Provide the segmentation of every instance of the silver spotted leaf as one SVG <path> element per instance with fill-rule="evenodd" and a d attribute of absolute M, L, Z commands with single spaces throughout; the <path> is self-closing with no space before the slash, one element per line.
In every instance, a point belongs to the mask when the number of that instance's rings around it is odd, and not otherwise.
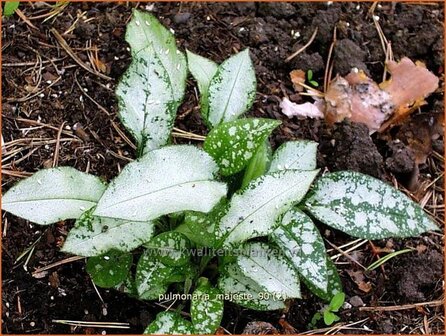
<path fill-rule="evenodd" d="M 261 176 L 249 183 L 245 188 L 234 194 L 229 204 L 228 210 L 225 216 L 221 220 L 217 231 L 219 239 L 224 240 L 223 244 L 228 247 L 245 241 L 252 238 L 269 235 L 276 227 L 278 218 L 287 211 L 295 204 L 301 201 L 306 194 L 314 178 L 316 177 L 318 170 L 309 171 L 289 170 L 285 170 Z"/>
<path fill-rule="evenodd" d="M 145 246 L 150 249 L 156 259 L 160 261 L 164 264 L 168 266 L 179 266 L 184 265 L 189 262 L 190 256 L 188 253 L 191 246 L 189 239 L 182 233 L 173 231 L 169 231 L 160 234 L 152 238 Z"/>
<path fill-rule="evenodd" d="M 203 146 L 204 150 L 212 156 L 219 166 L 221 174 L 225 176 L 232 175 L 239 172 L 246 167 L 264 141 L 277 126 L 280 125 L 280 121 L 271 119 L 255 118 L 241 119 L 222 123 L 213 129 L 207 136 Z"/>
<path fill-rule="evenodd" d="M 91 211 L 87 211 L 76 221 L 75 226 L 70 230 L 61 251 L 81 256 L 89 256 L 89 257 L 101 255 L 112 249 L 116 249 L 125 252 L 129 252 L 149 241 L 153 235 L 154 229 L 154 222 L 143 222 L 95 216 L 91 215 Z"/>
<path fill-rule="evenodd" d="M 225 293 L 225 298 L 242 306 L 248 308 L 261 311 L 277 310 L 286 308 L 285 307 L 284 301 L 272 294 L 267 292 L 260 285 L 250 278 L 244 275 L 236 263 L 226 265 L 225 271 L 221 272 L 218 281 L 218 286 Z"/>
<path fill-rule="evenodd" d="M 207 335 L 214 334 L 220 325 L 221 320 L 223 316 L 224 304 L 222 293 L 217 289 L 211 286 L 209 282 L 206 278 L 200 278 L 198 281 L 198 286 L 192 294 L 192 298 L 190 310 L 191 319 L 194 329 L 194 333 L 200 335 Z"/>
<path fill-rule="evenodd" d="M 89 258 L 86 265 L 86 269 L 95 284 L 100 287 L 105 288 L 111 288 L 123 282 L 127 278 L 133 259 L 131 253 L 123 252 L 115 250 L 109 250 L 106 254 L 99 256 Z"/>
<path fill-rule="evenodd" d="M 209 102 L 208 123 L 214 127 L 223 122 L 231 121 L 236 119 L 242 114 L 249 110 L 253 103 L 256 92 L 256 85 L 255 70 L 249 55 L 249 50 L 245 49 L 237 54 L 232 56 L 226 60 L 219 66 L 215 75 L 211 80 L 208 91 L 209 95 Z"/>
<path fill-rule="evenodd" d="M 326 292 L 328 283 L 326 256 L 326 252 L 323 240 L 318 230 L 310 218 L 300 210 L 290 209 L 283 217 L 280 224 L 270 236 L 285 256 L 287 256 L 301 276 L 321 291 Z"/>
<path fill-rule="evenodd" d="M 70 167 L 59 167 L 57 168 L 44 169 L 21 181 L 7 191 L 2 198 L 2 209 L 37 224 L 46 225 L 67 219 L 77 219 L 86 211 L 95 206 L 106 189 L 106 184 L 96 177 L 82 172 Z"/>
<path fill-rule="evenodd" d="M 352 236 L 367 239 L 380 239 L 392 237 L 410 237 L 417 236 L 426 231 L 439 229 L 421 207 L 395 188 L 375 178 L 360 173 L 349 171 L 341 171 L 327 174 L 317 180 L 311 194 L 304 204 L 309 212 L 320 221 L 334 228 L 344 232 Z"/>
<path fill-rule="evenodd" d="M 189 210 L 204 212 L 208 212 L 226 195 L 227 189 L 225 184 L 213 180 L 218 169 L 216 164 L 208 154 L 194 146 L 186 145 L 177 145 L 175 146 L 167 146 L 157 150 L 151 151 L 138 160 L 127 164 L 118 176 L 112 181 L 100 200 L 94 212 L 96 216 L 117 218 L 135 221 L 148 221 L 167 214 Z"/>
<path fill-rule="evenodd" d="M 186 50 L 188 66 L 189 70 L 197 82 L 200 95 L 201 114 L 206 122 L 208 118 L 209 101 L 208 103 L 208 92 L 210 83 L 216 72 L 218 67 L 218 64 L 206 58 L 196 54 L 188 50 Z"/>
<path fill-rule="evenodd" d="M 182 100 L 185 92 L 187 72 L 187 65 L 185 55 L 177 48 L 174 34 L 166 28 L 150 13 L 134 9 L 132 19 L 127 26 L 125 39 L 129 43 L 133 55 L 144 49 L 148 46 L 152 46 L 154 52 L 164 68 L 167 74 L 167 78 L 172 88 L 173 96 L 177 106 Z"/>
<path fill-rule="evenodd" d="M 275 152 L 272 159 L 269 171 L 270 172 L 287 169 L 310 170 L 316 169 L 316 163 L 318 143 L 312 141 L 302 140 L 292 141 L 286 142 L 279 147 Z"/>
<path fill-rule="evenodd" d="M 290 298 L 300 298 L 300 285 L 298 273 L 289 260 L 275 248 L 264 243 L 257 242 L 246 244 L 243 249 L 244 253 L 238 256 L 236 261 L 241 271 L 245 276 L 250 278 L 258 284 L 267 292 L 282 300 Z"/>
<path fill-rule="evenodd" d="M 193 334 L 194 332 L 193 327 L 190 321 L 184 319 L 178 312 L 168 311 L 163 311 L 165 312 L 158 313 L 155 320 L 149 324 L 149 326 L 145 329 L 144 334 L 163 335 L 178 335 Z"/>

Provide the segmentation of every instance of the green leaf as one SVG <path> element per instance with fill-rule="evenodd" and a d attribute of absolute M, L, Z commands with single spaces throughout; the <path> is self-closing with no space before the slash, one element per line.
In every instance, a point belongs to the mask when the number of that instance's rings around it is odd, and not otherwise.
<path fill-rule="evenodd" d="M 82 256 L 97 256 L 103 254 L 113 248 L 120 251 L 129 252 L 149 241 L 153 235 L 154 229 L 154 222 L 141 222 L 110 218 L 93 216 L 88 210 L 77 220 L 73 229 L 71 229 L 63 246 L 62 251 L 64 252 Z"/>
<path fill-rule="evenodd" d="M 192 238 L 194 242 L 202 246 L 215 247 L 216 241 L 216 223 L 218 223 L 225 213 L 228 201 L 224 197 L 209 213 L 195 212 L 186 212 L 184 223 L 188 227 L 192 234 Z"/>
<path fill-rule="evenodd" d="M 158 314 L 155 320 L 148 326 L 144 332 L 144 334 L 169 335 L 175 335 L 192 334 L 194 333 L 192 323 L 182 318 L 180 314 L 176 312 L 169 311 L 165 311 Z"/>
<path fill-rule="evenodd" d="M 187 73 L 187 65 L 185 55 L 177 49 L 174 34 L 164 27 L 152 14 L 134 9 L 132 19 L 127 26 L 126 35 L 125 39 L 131 45 L 132 54 L 135 54 L 147 47 L 151 45 L 156 56 L 159 60 L 167 73 L 167 78 L 172 87 L 173 96 L 177 106 L 182 100 L 185 92 Z"/>
<path fill-rule="evenodd" d="M 200 98 L 201 112 L 204 120 L 207 121 L 208 117 L 209 102 L 208 101 L 208 91 L 210 83 L 212 79 L 217 72 L 218 64 L 206 58 L 199 55 L 195 54 L 188 50 L 186 50 L 188 66 L 189 70 L 197 82 L 200 94 Z"/>
<path fill-rule="evenodd" d="M 135 283 L 138 294 L 141 299 L 152 300 L 158 300 L 160 295 L 164 294 L 167 290 L 169 284 L 178 279 L 172 279 L 175 274 L 175 268 L 165 265 L 156 259 L 153 255 L 153 251 L 148 248 L 141 256 L 138 262 L 135 277 Z"/>
<path fill-rule="evenodd" d="M 221 320 L 223 316 L 224 304 L 221 293 L 218 289 L 211 287 L 206 278 L 201 278 L 201 283 L 193 293 L 192 298 L 190 312 L 195 334 L 204 335 L 214 334 L 220 325 Z"/>
<path fill-rule="evenodd" d="M 170 213 L 188 210 L 207 212 L 211 210 L 226 193 L 227 189 L 225 184 L 213 180 L 218 168 L 210 156 L 203 151 L 193 146 L 187 145 L 177 145 L 164 147 L 150 152 L 138 160 L 125 166 L 120 175 L 112 181 L 97 205 L 94 215 L 99 216 L 125 219 L 135 221 L 148 221 Z"/>
<path fill-rule="evenodd" d="M 128 253 L 122 253 L 121 251 L 113 250 L 109 250 L 106 254 L 99 256 L 89 258 L 87 262 L 86 269 L 95 284 L 100 287 L 107 288 L 113 287 L 124 281 L 127 277 L 132 263 L 132 254 Z"/>
<path fill-rule="evenodd" d="M 185 264 L 189 262 L 190 258 L 188 251 L 191 247 L 190 242 L 186 236 L 179 232 L 171 231 L 169 232 L 165 232 L 158 235 L 151 239 L 145 246 L 151 250 L 156 259 L 160 261 L 164 264 L 168 266 L 180 266 Z"/>
<path fill-rule="evenodd" d="M 307 78 L 310 82 L 312 80 L 313 76 L 313 72 L 310 68 L 307 72 Z"/>
<path fill-rule="evenodd" d="M 168 77 L 168 73 L 155 52 L 153 46 L 149 45 L 135 54 L 129 67 L 122 77 L 116 89 L 116 93 L 118 100 L 120 118 L 125 127 L 130 131 L 137 141 L 139 149 L 145 152 L 158 148 L 166 144 L 169 140 L 176 114 L 176 105 L 173 93 L 172 85 Z"/>
<path fill-rule="evenodd" d="M 237 119 L 240 115 L 249 110 L 253 103 L 256 92 L 256 81 L 254 67 L 250 58 L 248 48 L 224 61 L 219 67 L 209 86 L 209 104 L 208 123 L 214 127 L 223 122 L 231 121 Z"/>
<path fill-rule="evenodd" d="M 332 324 L 340 319 L 338 316 L 331 312 L 327 310 L 323 312 L 324 323 L 328 326 Z"/>
<path fill-rule="evenodd" d="M 331 259 L 327 255 L 326 261 L 327 267 L 328 283 L 327 290 L 323 291 L 319 288 L 314 286 L 314 284 L 310 282 L 305 278 L 302 279 L 309 289 L 316 295 L 327 302 L 331 302 L 329 301 L 338 293 L 343 291 L 342 284 L 338 271 L 335 265 Z"/>
<path fill-rule="evenodd" d="M 251 181 L 259 177 L 265 173 L 268 169 L 271 161 L 272 153 L 272 148 L 267 138 L 262 145 L 258 149 L 254 156 L 249 162 L 246 168 L 243 178 L 242 184 L 242 188 L 247 186 Z"/>
<path fill-rule="evenodd" d="M 43 225 L 51 224 L 67 219 L 77 219 L 87 210 L 94 207 L 104 192 L 106 186 L 99 178 L 79 171 L 70 167 L 60 167 L 40 170 L 30 177 L 23 180 L 8 190 L 2 197 L 2 209 L 32 222 Z"/>
<path fill-rule="evenodd" d="M 136 288 L 135 281 L 133 275 L 129 272 L 126 279 L 122 282 L 113 287 L 115 289 L 121 292 L 128 294 L 129 296 L 137 298 L 138 297 L 138 293 Z"/>
<path fill-rule="evenodd" d="M 244 245 L 244 253 L 237 257 L 237 264 L 244 275 L 252 279 L 268 292 L 283 300 L 290 298 L 300 298 L 300 287 L 298 274 L 293 266 L 288 259 L 273 248 L 264 243 L 257 242 Z"/>
<path fill-rule="evenodd" d="M 287 170 L 264 175 L 253 181 L 245 188 L 233 195 L 227 213 L 221 220 L 218 229 L 218 237 L 224 240 L 224 245 L 228 246 L 245 241 L 251 238 L 263 236 L 270 234 L 276 228 L 278 217 L 287 211 L 304 197 L 317 174 L 319 170 L 309 171 Z"/>
<path fill-rule="evenodd" d="M 277 310 L 286 308 L 285 307 L 284 301 L 270 293 L 265 292 L 263 288 L 252 279 L 244 275 L 236 264 L 229 264 L 221 274 L 218 280 L 218 287 L 224 292 L 227 299 L 247 308 L 262 311 Z"/>
<path fill-rule="evenodd" d="M 20 2 L 18 1 L 8 1 L 4 3 L 3 15 L 6 16 L 10 16 L 14 14 L 16 9 L 19 7 Z"/>
<path fill-rule="evenodd" d="M 281 250 L 289 259 L 300 274 L 304 278 L 314 286 L 324 292 L 327 292 L 328 279 L 326 257 L 326 252 L 323 240 L 318 230 L 310 218 L 302 212 L 298 210 L 290 209 L 284 216 L 279 227 L 276 228 L 271 237 Z"/>
<path fill-rule="evenodd" d="M 430 230 L 439 230 L 436 225 L 420 207 L 406 196 L 391 186 L 377 179 L 355 172 L 343 171 L 327 174 L 317 180 L 310 197 L 306 200 L 305 205 L 309 212 L 319 220 L 328 225 L 352 236 L 367 239 L 380 239 L 392 237 L 413 237 Z"/>
<path fill-rule="evenodd" d="M 414 249 L 408 248 L 410 249 L 406 249 L 397 251 L 390 253 L 383 257 L 382 257 L 374 262 L 365 269 L 369 271 L 377 268 L 385 263 L 389 260 L 396 256 L 414 251 Z"/>
<path fill-rule="evenodd" d="M 273 172 L 281 170 L 293 169 L 304 170 L 312 170 L 316 169 L 316 159 L 318 143 L 312 141 L 302 140 L 297 141 L 290 141 L 283 144 L 277 149 L 273 156 L 269 171 L 269 172 Z"/>
<path fill-rule="evenodd" d="M 269 119 L 258 119 L 250 118 L 248 119 L 242 119 L 229 122 L 225 122 L 219 125 L 210 132 L 206 138 L 203 148 L 207 152 L 212 156 L 219 166 L 221 174 L 225 176 L 232 175 L 239 172 L 244 168 L 257 151 L 260 146 L 274 129 L 280 124 L 280 121 Z"/>
<path fill-rule="evenodd" d="M 335 312 L 336 312 L 341 308 L 344 303 L 345 299 L 345 294 L 342 292 L 338 292 L 340 293 L 335 294 L 331 300 L 329 306 L 330 311 Z"/>

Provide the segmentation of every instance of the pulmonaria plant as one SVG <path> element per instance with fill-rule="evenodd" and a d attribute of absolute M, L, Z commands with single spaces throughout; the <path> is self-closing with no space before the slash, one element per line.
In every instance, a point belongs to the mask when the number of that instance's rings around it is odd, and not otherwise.
<path fill-rule="evenodd" d="M 276 120 L 240 117 L 252 106 L 256 90 L 255 72 L 247 49 L 229 58 L 220 65 L 187 50 L 187 57 L 177 48 L 174 36 L 150 14 L 135 10 L 127 28 L 126 39 L 131 46 L 132 62 L 117 86 L 120 119 L 138 144 L 138 159 L 130 163 L 109 183 L 70 167 L 43 169 L 9 189 L 3 196 L 2 209 L 43 226 L 70 219 L 77 220 L 65 240 L 62 252 L 88 257 L 86 270 L 99 287 L 118 289 L 142 300 L 156 300 L 169 293 L 179 299 L 175 309 L 160 313 L 146 329 L 147 334 L 211 334 L 216 332 L 223 315 L 224 300 L 229 300 L 258 311 L 284 309 L 288 300 L 301 297 L 301 281 L 316 295 L 328 302 L 342 289 L 337 270 L 327 254 L 315 220 L 355 237 L 374 239 L 415 236 L 438 228 L 419 206 L 391 186 L 369 176 L 349 171 L 321 174 L 316 166 L 317 143 L 310 141 L 292 141 L 284 143 L 273 154 L 267 138 L 280 123 Z M 192 145 L 172 145 L 170 140 L 177 109 L 183 99 L 188 69 L 198 84 L 202 117 L 210 129 L 202 149 Z M 190 321 L 180 314 L 185 305 L 190 298 Z M 135 269 L 131 265 L 139 255 Z"/>

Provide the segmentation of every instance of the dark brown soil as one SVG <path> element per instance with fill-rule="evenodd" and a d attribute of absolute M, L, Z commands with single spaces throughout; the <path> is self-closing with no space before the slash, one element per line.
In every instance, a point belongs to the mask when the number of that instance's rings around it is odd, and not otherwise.
<path fill-rule="evenodd" d="M 236 51 L 249 46 L 258 78 L 258 95 L 250 116 L 282 119 L 283 124 L 271 139 L 274 147 L 289 139 L 301 138 L 319 141 L 318 166 L 330 170 L 350 169 L 363 172 L 412 190 L 414 199 L 425 202 L 426 208 L 440 225 L 444 218 L 444 179 L 439 176 L 444 169 L 444 139 L 442 134 L 433 136 L 434 122 L 443 112 L 443 93 L 440 89 L 428 99 L 428 103 L 402 126 L 386 134 L 369 136 L 365 126 L 346 122 L 330 128 L 321 121 L 288 119 L 280 112 L 279 103 L 284 95 L 297 102 L 305 99 L 294 93 L 288 74 L 292 69 L 312 69 L 318 82 L 322 84 L 328 52 L 336 24 L 338 42 L 334 50 L 334 71 L 342 75 L 354 67 L 361 68 L 378 81 L 382 78 L 384 55 L 377 32 L 368 13 L 371 3 L 193 3 L 139 3 L 139 7 L 150 9 L 167 26 L 174 30 L 180 46 L 220 62 Z M 72 3 L 60 14 L 44 22 L 44 18 L 32 18 L 51 10 L 45 3 L 21 4 L 21 8 L 37 29 L 32 28 L 16 16 L 2 19 L 2 127 L 4 142 L 9 145 L 3 154 L 2 190 L 6 190 L 21 178 L 53 163 L 55 141 L 46 144 L 39 141 L 56 139 L 58 130 L 65 121 L 57 164 L 71 166 L 111 180 L 134 154 L 134 150 L 117 131 L 112 122 L 123 130 L 118 120 L 114 86 L 130 62 L 128 47 L 124 40 L 125 26 L 136 3 Z M 30 274 L 37 268 L 68 257 L 58 250 L 73 223 L 69 221 L 48 227 L 37 226 L 5 213 L 2 218 L 2 333 L 30 333 L 140 333 L 162 308 L 153 303 L 138 301 L 116 291 L 99 289 L 103 302 L 96 292 L 81 260 L 53 268 L 37 278 Z M 391 306 L 440 300 L 443 296 L 443 234 L 433 233 L 415 239 L 375 241 L 377 247 L 399 250 L 411 246 L 418 251 L 391 259 L 382 268 L 365 273 L 350 259 L 343 257 L 336 259 L 347 297 L 347 304 L 341 313 L 342 321 L 353 326 L 338 331 L 342 333 L 444 333 L 443 304 L 393 311 L 360 311 L 360 306 Z M 444 11 L 441 4 L 416 5 L 393 3 L 384 3 L 376 8 L 384 33 L 391 42 L 395 58 L 407 57 L 424 62 L 429 69 L 442 78 L 444 74 L 444 40 L 443 31 Z M 241 333 L 248 323 L 259 321 L 267 322 L 265 329 L 289 332 L 291 326 L 297 332 L 304 332 L 314 313 L 324 305 L 305 290 L 304 298 L 291 303 L 283 322 L 281 312 L 264 313 L 243 309 L 228 302 L 222 326 L 231 333 Z M 184 102 L 178 113 L 176 127 L 198 134 L 208 133 L 199 115 L 195 84 L 190 80 Z M 87 51 L 93 46 L 98 47 L 98 56 L 111 80 L 100 78 L 80 68 L 55 40 L 50 28 L 55 28 L 84 62 L 89 62 Z M 56 319 L 121 322 L 130 322 L 130 330 L 90 328 L 76 328 L 54 323 Z M 349 253 L 359 264 L 368 265 L 376 260 L 368 243 Z M 322 226 L 322 232 L 331 243 L 340 246 L 353 239 Z M 313 43 L 289 64 L 284 59 L 307 42 L 317 26 L 318 33 Z M 426 163 L 415 164 L 415 153 L 428 141 Z M 31 253 L 17 261 L 18 257 L 38 240 Z M 29 92 L 37 86 L 43 95 L 30 96 Z M 411 122 L 424 117 L 425 123 Z M 184 139 L 174 138 L 174 142 L 188 142 Z M 360 276 L 364 283 L 357 283 Z"/>

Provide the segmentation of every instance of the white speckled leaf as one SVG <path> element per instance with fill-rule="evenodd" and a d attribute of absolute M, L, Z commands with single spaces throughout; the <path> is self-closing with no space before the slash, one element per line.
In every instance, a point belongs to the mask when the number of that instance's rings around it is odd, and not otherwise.
<path fill-rule="evenodd" d="M 282 298 L 283 300 L 289 298 L 300 298 L 300 286 L 298 273 L 289 260 L 276 249 L 264 243 L 255 243 L 247 244 L 244 248 L 244 253 L 237 257 L 237 264 L 244 275 L 250 278 L 260 285 L 265 291 Z"/>
<path fill-rule="evenodd" d="M 218 229 L 218 237 L 224 240 L 224 245 L 228 246 L 245 241 L 251 238 L 268 235 L 276 228 L 278 217 L 283 214 L 304 197 L 317 174 L 318 170 L 309 171 L 285 170 L 262 176 L 254 180 L 246 187 L 232 196 L 227 213 L 220 222 Z"/>
<path fill-rule="evenodd" d="M 75 226 L 71 229 L 61 251 L 81 256 L 97 256 L 102 254 L 113 248 L 122 251 L 128 252 L 133 250 L 149 240 L 152 236 L 154 231 L 154 226 L 153 222 L 142 222 L 102 217 L 92 216 L 89 212 L 85 212 L 80 219 L 77 220 Z"/>
<path fill-rule="evenodd" d="M 309 282 L 306 278 L 301 278 L 305 284 L 314 294 L 318 296 L 329 303 L 333 296 L 338 293 L 343 291 L 342 283 L 337 269 L 335 265 L 331 259 L 327 255 L 326 259 L 328 283 L 326 292 L 317 287 L 315 287 L 313 283 Z"/>
<path fill-rule="evenodd" d="M 193 236 L 193 241 L 200 245 L 210 247 L 214 247 L 216 242 L 216 225 L 224 214 L 226 209 L 227 203 L 227 199 L 222 199 L 209 213 L 193 212 L 188 212 L 185 214 L 184 223 L 186 224 Z"/>
<path fill-rule="evenodd" d="M 285 307 L 284 301 L 279 299 L 270 293 L 266 293 L 264 289 L 252 279 L 245 276 L 236 264 L 229 264 L 224 272 L 220 274 L 218 281 L 218 286 L 228 297 L 232 301 L 244 307 L 261 311 L 277 310 L 286 308 Z"/>
<path fill-rule="evenodd" d="M 164 264 L 168 266 L 180 266 L 186 264 L 190 260 L 190 256 L 186 251 L 191 248 L 191 244 L 187 237 L 183 234 L 179 232 L 170 231 L 159 234 L 153 238 L 144 246 L 152 250 L 156 259 L 160 261 Z"/>
<path fill-rule="evenodd" d="M 322 291 L 327 291 L 328 278 L 327 273 L 326 252 L 323 240 L 317 228 L 309 217 L 299 210 L 291 209 L 283 217 L 281 223 L 272 234 L 271 237 L 285 256 L 287 256 L 301 276 L 316 287 Z"/>
<path fill-rule="evenodd" d="M 183 98 L 186 86 L 187 66 L 185 55 L 177 49 L 175 38 L 174 34 L 167 29 L 150 13 L 141 11 L 134 9 L 132 20 L 128 23 L 125 36 L 126 40 L 131 46 L 132 54 L 135 54 L 150 45 L 152 45 L 155 53 L 167 73 L 167 77 L 173 88 L 173 96 L 178 106 Z"/>
<path fill-rule="evenodd" d="M 355 172 L 344 171 L 327 174 L 317 180 L 310 196 L 304 204 L 310 213 L 324 223 L 334 228 L 347 233 L 352 236 L 367 239 L 380 239 L 392 237 L 413 237 L 430 230 L 439 230 L 436 225 L 420 207 L 406 196 L 391 186 L 377 179 Z"/>
<path fill-rule="evenodd" d="M 186 266 L 176 267 L 168 266 L 157 260 L 152 250 L 148 249 L 141 256 L 138 262 L 135 277 L 135 283 L 138 294 L 141 299 L 150 300 L 155 300 L 159 299 L 159 295 L 164 294 L 166 291 L 170 283 L 179 282 L 183 281 L 185 277 L 183 273 Z"/>
<path fill-rule="evenodd" d="M 235 120 L 252 106 L 256 92 L 256 81 L 254 68 L 249 55 L 249 49 L 245 49 L 244 51 L 232 56 L 226 60 L 219 66 L 215 75 L 212 79 L 209 88 L 209 102 L 208 123 L 214 127 L 223 122 Z"/>
<path fill-rule="evenodd" d="M 218 64 L 206 58 L 196 54 L 188 50 L 186 50 L 188 66 L 189 70 L 197 82 L 200 94 L 200 98 L 201 112 L 203 117 L 207 122 L 208 116 L 208 110 L 209 106 L 208 97 L 208 91 L 211 80 L 214 76 L 217 70 Z"/>
<path fill-rule="evenodd" d="M 218 289 L 211 287 L 207 279 L 198 286 L 192 295 L 191 305 L 190 310 L 192 323 L 194 328 L 194 334 L 203 335 L 207 335 L 214 334 L 220 325 L 221 320 L 223 316 L 224 302 L 221 293 Z M 198 280 L 203 281 L 203 278 Z"/>
<path fill-rule="evenodd" d="M 316 159 L 318 143 L 312 141 L 301 140 L 297 141 L 290 141 L 283 144 L 277 149 L 273 156 L 269 172 L 287 169 L 310 170 L 316 169 Z"/>
<path fill-rule="evenodd" d="M 144 334 L 167 335 L 179 335 L 188 334 L 188 335 L 193 333 L 193 327 L 191 323 L 183 318 L 179 313 L 171 311 L 165 311 L 158 314 L 155 320 L 148 326 L 144 332 Z"/>
<path fill-rule="evenodd" d="M 260 119 L 250 118 L 248 119 L 242 119 L 223 123 L 214 128 L 208 135 L 204 143 L 203 148 L 212 156 L 219 166 L 221 174 L 225 176 L 232 175 L 243 170 L 262 144 L 272 131 L 275 128 L 280 124 L 280 121 L 269 119 Z"/>
<path fill-rule="evenodd" d="M 119 115 L 122 122 L 137 140 L 139 148 L 145 152 L 158 148 L 166 144 L 169 140 L 176 113 L 176 106 L 171 83 L 166 70 L 151 45 L 149 45 L 137 53 L 133 54 L 133 58 L 131 64 L 122 77 L 116 89 L 116 94 L 118 99 Z"/>
<path fill-rule="evenodd" d="M 40 170 L 30 177 L 23 180 L 8 190 L 2 197 L 2 209 L 11 213 L 17 216 L 38 224 L 45 225 L 51 224 L 66 219 L 77 219 L 87 210 L 94 207 L 106 189 L 106 185 L 99 178 L 79 171 L 70 167 L 60 167 Z"/>
<path fill-rule="evenodd" d="M 105 288 L 110 288 L 115 286 L 122 282 L 127 278 L 133 259 L 131 253 L 123 252 L 115 250 L 112 250 L 103 255 L 89 258 L 86 265 L 86 269 L 95 284 L 100 287 Z"/>
<path fill-rule="evenodd" d="M 218 168 L 210 156 L 196 147 L 188 145 L 166 146 L 160 149 L 149 152 L 140 159 L 125 166 L 120 175 L 113 180 L 98 203 L 94 215 L 99 216 L 125 219 L 136 221 L 148 221 L 167 214 L 188 210 L 207 212 L 211 210 L 226 193 L 227 189 L 225 184 L 213 180 Z"/>

